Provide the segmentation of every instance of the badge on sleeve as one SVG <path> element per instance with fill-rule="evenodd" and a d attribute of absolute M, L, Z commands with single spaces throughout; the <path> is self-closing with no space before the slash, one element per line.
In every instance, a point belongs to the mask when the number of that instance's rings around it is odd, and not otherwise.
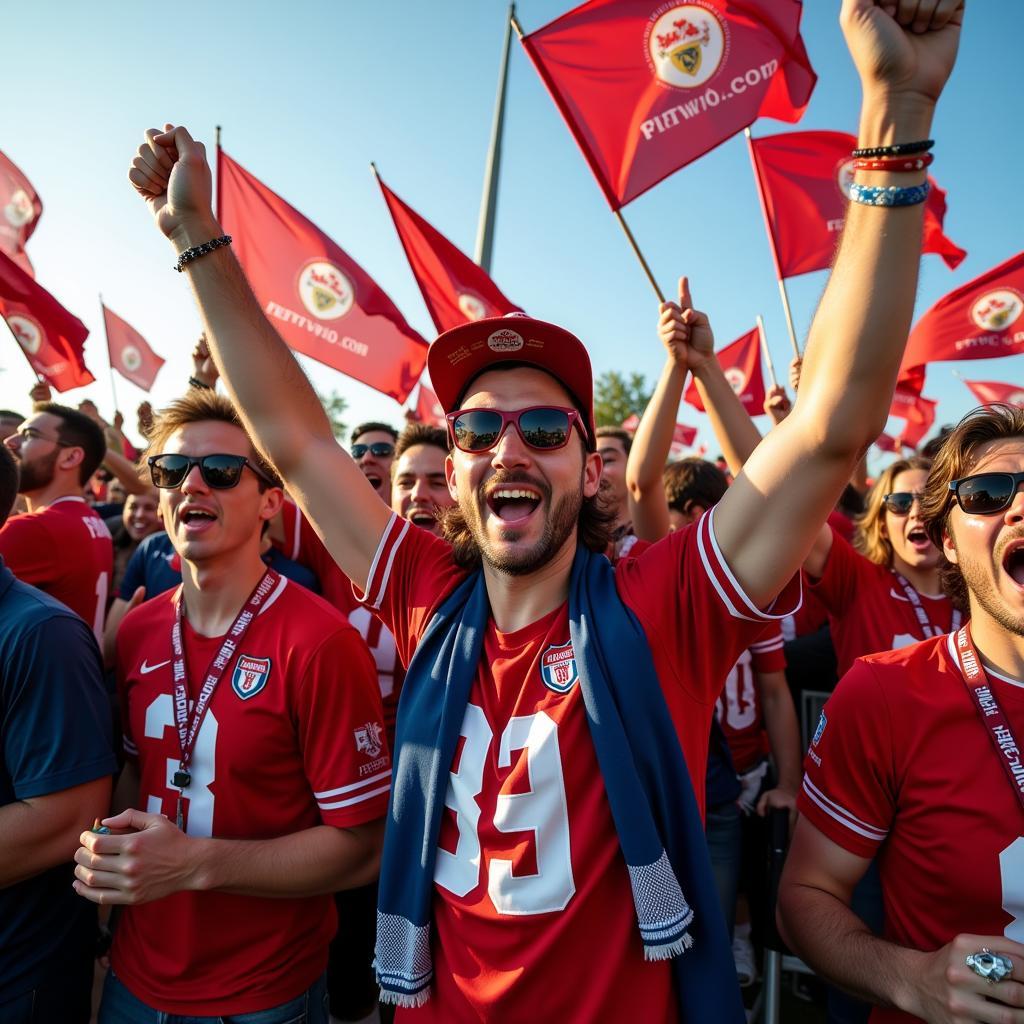
<path fill-rule="evenodd" d="M 375 758 L 383 751 L 383 727 L 377 722 L 368 722 L 353 731 L 357 750 L 364 753 L 368 758 Z"/>
<path fill-rule="evenodd" d="M 260 692 L 267 684 L 271 668 L 271 660 L 267 658 L 257 658 L 244 655 L 240 655 L 236 664 L 232 678 L 232 687 L 237 696 L 243 700 L 248 700 Z"/>
<path fill-rule="evenodd" d="M 562 645 L 551 645 L 542 654 L 540 662 L 540 671 L 544 685 L 554 692 L 561 694 L 568 693 L 578 680 L 578 672 L 571 640 Z"/>
<path fill-rule="evenodd" d="M 812 745 L 817 746 L 825 730 L 827 723 L 827 717 L 823 709 L 820 715 L 815 732 L 812 739 Z"/>

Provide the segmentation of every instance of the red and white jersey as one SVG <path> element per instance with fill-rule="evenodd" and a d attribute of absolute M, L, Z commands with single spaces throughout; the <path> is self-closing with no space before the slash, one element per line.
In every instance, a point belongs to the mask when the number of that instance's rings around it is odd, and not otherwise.
<path fill-rule="evenodd" d="M 742 774 L 755 766 L 767 756 L 771 749 L 764 723 L 757 674 L 784 671 L 786 666 L 782 632 L 777 624 L 764 631 L 762 639 L 754 643 L 742 653 L 729 672 L 722 692 L 716 704 L 716 715 L 728 744 L 737 774 Z"/>
<path fill-rule="evenodd" d="M 885 938 L 901 945 L 931 952 L 960 934 L 1002 935 L 1024 942 L 1024 835 L 1020 806 L 957 665 L 953 634 L 859 660 L 841 681 L 825 707 L 805 762 L 805 774 L 798 811 L 834 842 L 859 857 L 878 857 L 885 908 Z M 990 684 L 1018 740 L 1024 737 L 1024 684 L 989 672 Z M 892 1009 L 874 1009 L 871 1022 L 903 1022 L 915 1019 Z"/>
<path fill-rule="evenodd" d="M 239 839 L 271 839 L 323 824 L 344 828 L 375 821 L 386 813 L 391 768 L 374 668 L 361 638 L 326 602 L 283 577 L 253 620 L 213 694 L 196 741 L 184 803 L 185 829 L 189 835 Z M 205 1017 L 255 1012 L 291 1000 L 309 986 L 326 967 L 328 945 L 336 929 L 333 897 L 263 898 L 205 891 L 180 893 L 126 910 L 118 926 L 112 957 L 113 968 L 129 989 L 149 1006 L 175 1014 Z M 171 631 L 178 588 L 143 604 L 126 617 L 118 633 L 117 665 L 126 755 L 139 766 L 141 810 L 175 817 L 178 791 L 170 782 L 181 756 L 173 702 Z M 192 700 L 224 639 L 198 636 L 185 620 L 183 634 Z"/>
<path fill-rule="evenodd" d="M 0 554 L 11 571 L 22 581 L 43 590 L 72 609 L 91 627 L 99 643 L 102 637 L 108 594 L 113 574 L 113 545 L 110 532 L 102 518 L 80 496 L 68 496 L 57 499 L 41 511 L 12 516 L 0 530 Z"/>
<path fill-rule="evenodd" d="M 677 1020 L 668 964 L 644 961 L 630 886 L 586 719 L 565 604 L 516 632 L 501 633 L 491 621 L 461 727 L 461 739 L 451 770 L 437 851 L 433 921 L 434 993 L 422 1008 L 397 1013 L 411 1024 L 534 1020 L 541 1006 L 543 1019 L 582 1022 L 632 1019 L 654 1024 Z M 758 610 L 741 590 L 719 552 L 712 532 L 713 511 L 699 525 L 680 531 L 617 564 L 617 590 L 643 625 L 701 808 L 711 713 L 722 682 L 739 653 L 759 636 L 771 614 Z M 462 578 L 447 543 L 393 515 L 380 542 L 367 583 L 366 600 L 391 627 L 406 665 L 435 610 Z M 786 613 L 799 583 L 777 602 Z"/>
<path fill-rule="evenodd" d="M 808 576 L 809 592 L 820 600 L 830 614 L 832 640 L 836 653 L 838 674 L 842 676 L 858 657 L 907 646 L 927 638 L 915 610 L 894 573 L 860 554 L 844 539 L 833 530 L 833 542 L 822 577 L 816 581 Z M 930 623 L 941 633 L 953 629 L 953 607 L 945 595 L 919 594 L 922 607 Z"/>
<path fill-rule="evenodd" d="M 286 541 L 281 550 L 286 556 L 313 570 L 319 579 L 322 595 L 331 605 L 344 614 L 364 639 L 375 661 L 389 742 L 393 742 L 396 716 L 405 671 L 399 659 L 394 636 L 377 616 L 373 614 L 355 598 L 351 582 L 339 568 L 309 522 L 292 501 L 286 501 L 281 512 Z"/>

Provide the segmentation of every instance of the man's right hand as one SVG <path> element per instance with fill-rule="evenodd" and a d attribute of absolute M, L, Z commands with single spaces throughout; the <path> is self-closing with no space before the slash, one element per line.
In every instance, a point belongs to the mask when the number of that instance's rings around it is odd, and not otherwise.
<path fill-rule="evenodd" d="M 205 333 L 200 336 L 192 353 L 193 367 L 193 377 L 209 388 L 214 388 L 219 377 L 217 368 L 210 353 Z"/>
<path fill-rule="evenodd" d="M 708 315 L 693 308 L 688 279 L 684 276 L 679 279 L 679 302 L 666 302 L 661 305 L 658 329 L 659 336 L 670 357 L 680 369 L 694 371 L 704 363 L 714 359 L 714 338 Z"/>

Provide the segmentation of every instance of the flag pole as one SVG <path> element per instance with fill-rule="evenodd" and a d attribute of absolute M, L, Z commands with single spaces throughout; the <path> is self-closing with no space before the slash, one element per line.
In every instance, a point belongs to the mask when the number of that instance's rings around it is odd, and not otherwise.
<path fill-rule="evenodd" d="M 801 355 L 796 336 L 788 295 L 778 259 L 777 246 L 768 209 L 765 200 L 764 188 L 752 143 L 752 136 L 748 126 L 744 131 L 758 194 L 764 218 L 773 260 L 775 267 L 788 332 L 795 357 L 800 359 Z"/>
<path fill-rule="evenodd" d="M 107 342 L 108 366 L 114 413 L 118 412 L 118 403 L 116 391 L 115 378 L 114 369 L 110 353 L 110 346 L 106 323 L 105 308 L 102 297 L 102 293 L 98 293 L 101 307 L 101 314 L 104 325 L 104 331 Z M 113 422 L 113 415 L 110 421 Z"/>
<path fill-rule="evenodd" d="M 627 239 L 658 299 L 662 304 L 666 301 L 649 265 L 638 245 L 631 231 L 620 210 L 614 210 L 615 215 L 625 234 Z"/>
<path fill-rule="evenodd" d="M 772 386 L 774 388 L 778 387 L 778 384 L 770 352 L 768 346 L 762 317 L 759 313 L 756 317 L 757 325 L 761 346 L 767 365 Z"/>
<path fill-rule="evenodd" d="M 501 157 L 506 88 L 507 84 L 512 31 L 515 20 L 515 5 L 513 1 L 509 5 L 502 52 L 489 151 L 485 167 L 484 184 L 479 215 L 475 254 L 475 262 L 490 274 L 491 268 Z"/>
<path fill-rule="evenodd" d="M 219 217 L 221 205 L 221 168 L 220 164 L 221 132 L 222 130 L 220 125 L 215 125 L 216 175 L 214 202 L 215 203 L 214 214 L 215 218 Z"/>

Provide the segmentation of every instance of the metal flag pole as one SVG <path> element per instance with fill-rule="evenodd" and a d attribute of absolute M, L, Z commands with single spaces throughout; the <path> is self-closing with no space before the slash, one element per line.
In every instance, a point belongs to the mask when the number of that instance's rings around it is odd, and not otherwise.
<path fill-rule="evenodd" d="M 101 314 L 104 325 L 104 331 L 107 342 L 108 366 L 114 413 L 118 412 L 118 403 L 116 391 L 114 367 L 110 353 L 110 345 L 106 322 L 105 309 L 101 293 L 99 293 L 99 299 L 101 307 Z M 113 422 L 113 415 L 110 421 Z"/>
<path fill-rule="evenodd" d="M 763 354 L 766 361 L 772 387 L 777 388 L 778 384 L 773 363 L 767 342 L 762 316 L 758 314 L 756 319 L 760 342 Z"/>
<path fill-rule="evenodd" d="M 489 151 L 485 168 L 484 184 L 479 217 L 474 261 L 489 274 L 491 269 L 494 231 L 500 170 L 505 101 L 511 44 L 512 28 L 515 23 L 515 5 L 513 1 L 509 6 L 503 46 Z"/>
<path fill-rule="evenodd" d="M 216 166 L 215 171 L 216 177 L 214 199 L 214 218 L 219 217 L 221 205 L 221 163 L 220 159 L 221 143 L 221 126 L 216 124 L 215 129 Z"/>
<path fill-rule="evenodd" d="M 801 355 L 796 336 L 788 295 L 778 259 L 776 242 L 771 224 L 771 219 L 765 201 L 763 184 L 752 143 L 752 136 L 748 126 L 744 131 L 761 206 L 764 217 L 772 255 L 775 266 L 780 294 L 789 336 L 795 357 L 800 359 Z"/>

